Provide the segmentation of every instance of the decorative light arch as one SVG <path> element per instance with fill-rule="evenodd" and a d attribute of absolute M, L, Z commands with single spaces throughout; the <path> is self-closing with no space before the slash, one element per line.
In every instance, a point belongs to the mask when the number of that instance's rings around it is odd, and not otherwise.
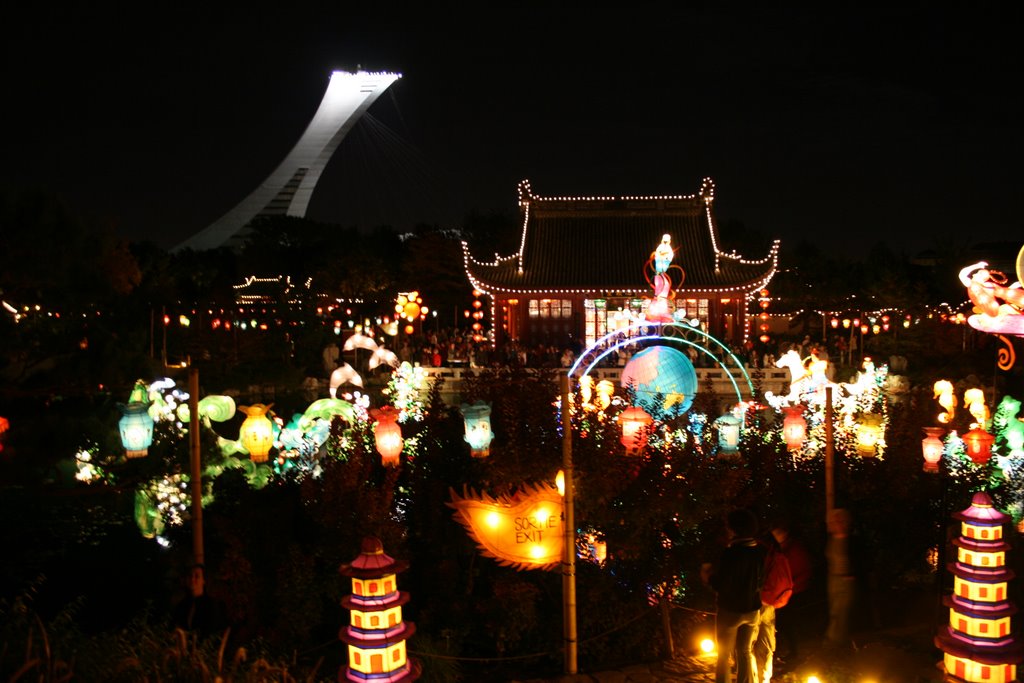
<path fill-rule="evenodd" d="M 581 354 L 568 372 L 568 378 L 578 380 L 588 375 L 599 362 L 613 352 L 625 346 L 642 342 L 665 341 L 692 347 L 714 361 L 716 365 L 724 370 L 736 394 L 738 403 L 743 401 L 743 395 L 728 365 L 730 359 L 741 372 L 751 396 L 755 396 L 755 390 L 749 375 L 743 365 L 732 351 L 720 340 L 699 328 L 686 324 L 673 322 L 656 324 L 646 323 L 635 324 L 608 334 L 598 340 Z M 700 337 L 705 343 L 701 343 L 685 338 L 691 334 Z M 649 333 L 653 327 L 657 330 L 656 334 Z M 721 357 L 712 350 L 713 348 L 721 352 Z"/>

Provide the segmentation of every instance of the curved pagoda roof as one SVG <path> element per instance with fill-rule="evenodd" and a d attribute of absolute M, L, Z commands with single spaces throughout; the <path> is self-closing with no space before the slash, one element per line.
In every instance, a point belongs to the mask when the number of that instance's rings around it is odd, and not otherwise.
<path fill-rule="evenodd" d="M 747 294 L 763 288 L 772 278 L 777 268 L 779 241 L 775 239 L 766 256 L 756 260 L 720 250 L 713 214 L 714 183 L 706 177 L 699 192 L 688 196 L 610 197 L 542 197 L 534 194 L 527 179 L 519 183 L 519 203 L 523 220 L 519 252 L 506 256 L 496 255 L 494 262 L 480 262 L 471 255 L 468 243 L 462 242 L 466 271 L 473 286 L 489 293 L 597 293 L 618 292 L 624 295 L 643 295 L 651 292 L 644 275 L 645 263 L 666 233 L 676 253 L 672 264 L 682 266 L 685 276 L 680 284 L 677 270 L 672 269 L 673 287 L 679 297 L 716 293 Z"/>

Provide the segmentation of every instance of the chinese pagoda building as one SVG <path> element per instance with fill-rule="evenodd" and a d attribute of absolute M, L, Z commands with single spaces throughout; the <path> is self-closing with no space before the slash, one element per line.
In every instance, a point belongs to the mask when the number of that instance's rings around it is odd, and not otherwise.
<path fill-rule="evenodd" d="M 522 230 L 519 251 L 487 262 L 477 261 L 463 241 L 465 269 L 471 285 L 491 296 L 493 341 L 499 347 L 512 338 L 528 345 L 582 343 L 587 348 L 604 335 L 635 323 L 643 312 L 650 289 L 639 266 L 651 256 L 651 248 L 668 236 L 675 251 L 674 260 L 686 275 L 681 282 L 673 282 L 675 315 L 688 321 L 697 320 L 705 330 L 719 339 L 739 345 L 750 335 L 749 303 L 770 282 L 777 269 L 779 242 L 775 240 L 764 257 L 754 260 L 721 249 L 713 210 L 714 183 L 707 177 L 698 193 L 684 196 L 544 197 L 534 194 L 527 179 L 518 185 Z"/>
<path fill-rule="evenodd" d="M 363 540 L 360 554 L 355 560 L 340 567 L 340 573 L 352 578 L 352 594 L 342 600 L 342 606 L 350 611 L 350 624 L 339 632 L 339 638 L 348 644 L 349 662 L 340 680 L 359 682 L 404 683 L 417 680 L 422 672 L 419 662 L 407 656 L 406 641 L 415 631 L 415 625 L 402 619 L 402 606 L 409 601 L 409 593 L 397 589 L 396 574 L 407 567 L 406 563 L 398 561 L 384 553 L 381 542 L 376 538 L 368 537 Z"/>
<path fill-rule="evenodd" d="M 957 560 L 948 566 L 954 577 L 953 593 L 943 600 L 949 608 L 949 622 L 935 638 L 935 645 L 944 652 L 944 664 L 948 680 L 969 683 L 1011 683 L 1017 680 L 1016 666 L 1024 657 L 1022 643 L 1011 627 L 1011 619 L 1017 609 L 1008 598 L 1008 585 L 1015 575 L 1006 566 L 1005 555 L 1009 545 L 1003 538 L 1003 530 L 1011 518 L 994 507 L 990 498 L 985 492 L 974 493 L 971 507 L 952 516 L 961 521 L 961 535 L 952 542 L 957 550 Z"/>

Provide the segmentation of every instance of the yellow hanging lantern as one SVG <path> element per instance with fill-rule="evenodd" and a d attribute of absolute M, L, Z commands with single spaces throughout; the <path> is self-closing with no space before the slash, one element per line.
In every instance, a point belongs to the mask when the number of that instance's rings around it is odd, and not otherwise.
<path fill-rule="evenodd" d="M 863 457 L 874 457 L 876 453 L 876 449 L 883 436 L 882 421 L 881 416 L 871 413 L 863 415 L 856 428 L 857 453 Z"/>
<path fill-rule="evenodd" d="M 272 421 L 267 417 L 267 413 L 273 405 L 255 404 L 251 406 L 239 406 L 239 410 L 247 415 L 240 429 L 240 441 L 249 453 L 251 460 L 255 463 L 266 462 L 274 440 Z"/>

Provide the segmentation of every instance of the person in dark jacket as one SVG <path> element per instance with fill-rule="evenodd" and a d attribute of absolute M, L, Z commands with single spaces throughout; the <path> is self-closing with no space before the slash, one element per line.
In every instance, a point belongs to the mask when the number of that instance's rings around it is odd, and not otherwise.
<path fill-rule="evenodd" d="M 752 648 L 762 602 L 761 595 L 765 574 L 765 549 L 756 542 L 757 520 L 749 510 L 739 509 L 730 512 L 726 520 L 730 541 L 708 581 L 717 594 L 716 636 L 718 651 L 715 675 L 715 683 L 730 683 L 730 657 L 735 651 L 737 672 L 736 683 L 754 683 L 754 666 Z"/>

